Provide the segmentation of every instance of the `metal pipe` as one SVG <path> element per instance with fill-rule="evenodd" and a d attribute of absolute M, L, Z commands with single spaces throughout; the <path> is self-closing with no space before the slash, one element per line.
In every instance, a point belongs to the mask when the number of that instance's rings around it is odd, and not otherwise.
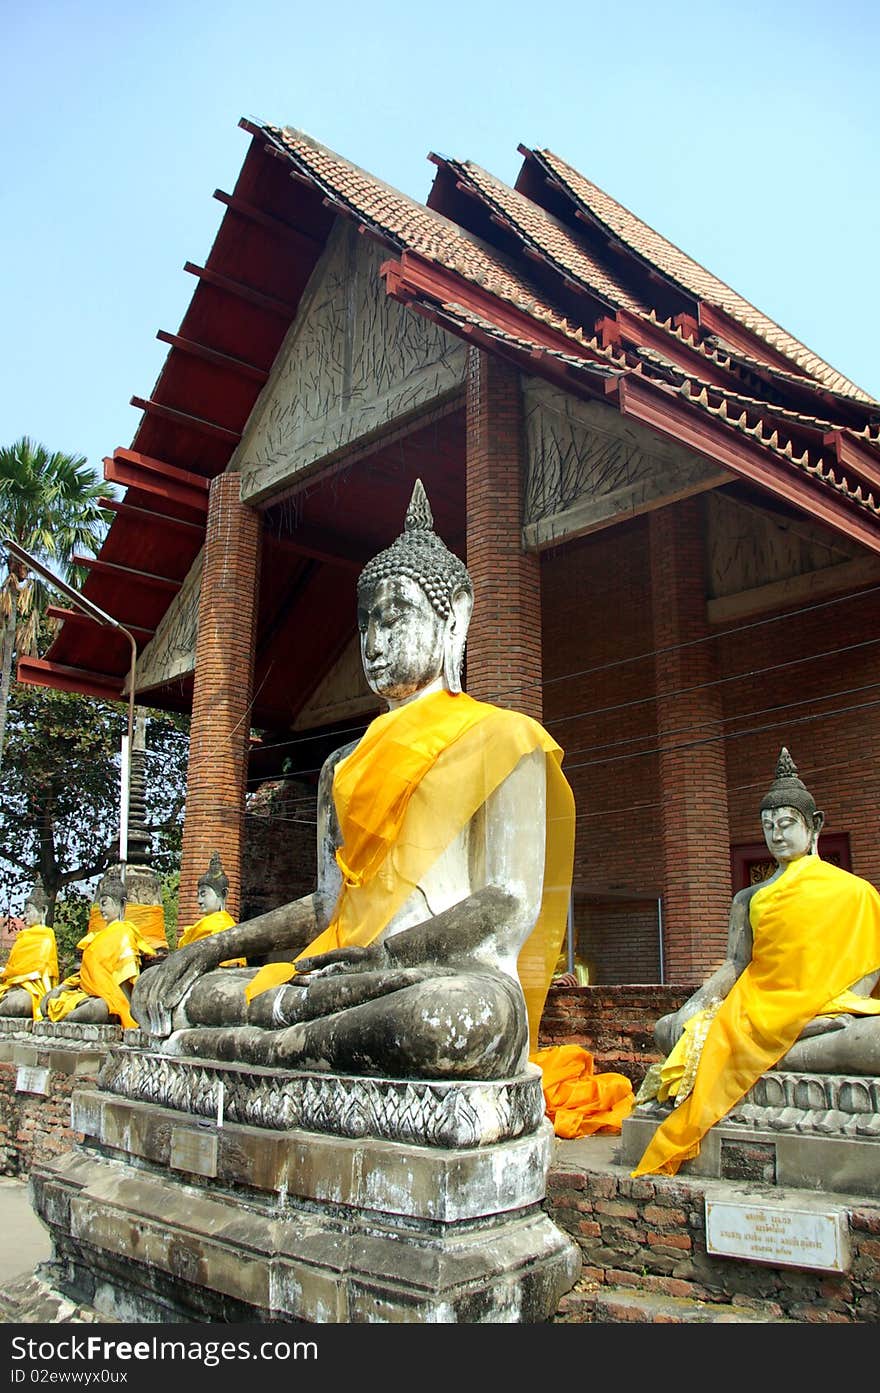
<path fill-rule="evenodd" d="M 100 623 L 111 626 L 126 635 L 131 646 L 127 731 L 127 739 L 123 741 L 121 756 L 120 839 L 120 859 L 122 880 L 125 885 L 127 862 L 127 843 L 129 814 L 128 803 L 131 769 L 131 752 L 133 743 L 136 665 L 137 649 L 135 639 L 128 629 L 76 590 L 23 548 L 13 539 L 5 537 L 2 544 L 5 548 L 64 595 L 83 612 Z"/>

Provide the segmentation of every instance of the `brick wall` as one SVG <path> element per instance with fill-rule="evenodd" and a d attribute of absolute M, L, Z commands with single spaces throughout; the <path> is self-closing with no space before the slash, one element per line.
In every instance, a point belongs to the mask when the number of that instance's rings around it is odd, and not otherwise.
<path fill-rule="evenodd" d="M 551 987 L 546 1000 L 539 1031 L 539 1048 L 568 1044 L 581 1045 L 593 1055 L 595 1072 L 614 1072 L 625 1074 L 637 1090 L 649 1065 L 662 1057 L 654 1046 L 653 1029 L 659 1017 L 678 1009 L 691 993 L 689 986 L 634 985 L 601 987 Z"/>
<path fill-rule="evenodd" d="M 71 1129 L 71 1099 L 74 1089 L 82 1085 L 86 1075 L 49 1069 L 45 1084 L 45 1094 L 18 1090 L 19 1068 L 15 1063 L 1 1061 L 0 1066 L 0 1174 L 11 1176 L 28 1175 L 34 1162 L 48 1159 L 67 1151 L 81 1137 Z M 93 1078 L 94 1068 L 87 1076 Z"/>
<path fill-rule="evenodd" d="M 237 919 L 241 900 L 241 861 L 244 826 L 244 803 L 250 730 L 249 714 L 254 659 L 256 602 L 259 564 L 260 522 L 257 512 L 241 504 L 239 474 L 225 473 L 212 480 L 204 552 L 204 566 L 200 599 L 180 886 L 179 922 L 186 925 L 198 919 L 197 879 L 207 869 L 213 850 L 218 851 L 229 881 L 227 910 Z"/>
<path fill-rule="evenodd" d="M 475 606 L 468 637 L 467 689 L 473 697 L 517 709 L 540 720 L 542 716 L 541 684 L 542 662 L 539 558 L 523 551 L 521 538 L 522 436 L 522 409 L 519 376 L 514 368 L 472 348 L 468 360 L 467 411 L 467 564 L 475 590 Z"/>

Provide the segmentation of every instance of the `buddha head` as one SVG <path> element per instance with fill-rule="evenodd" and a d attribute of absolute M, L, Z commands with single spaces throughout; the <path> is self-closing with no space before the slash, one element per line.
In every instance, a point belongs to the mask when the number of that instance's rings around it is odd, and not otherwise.
<path fill-rule="evenodd" d="M 207 871 L 197 881 L 197 895 L 199 907 L 204 915 L 224 909 L 229 887 L 229 881 L 223 869 L 219 854 L 216 850 L 212 853 Z"/>
<path fill-rule="evenodd" d="M 798 775 L 797 769 L 787 749 L 782 747 L 777 763 L 774 780 L 760 804 L 762 826 L 767 847 L 779 865 L 783 866 L 805 855 L 815 855 L 819 836 L 824 820 L 824 813 L 818 810 L 814 799 Z"/>
<path fill-rule="evenodd" d="M 117 868 L 111 868 L 104 875 L 99 883 L 96 894 L 96 900 L 103 919 L 108 924 L 116 920 L 124 918 L 124 912 L 127 901 L 127 894 L 123 880 Z"/>
<path fill-rule="evenodd" d="M 433 530 L 433 518 L 421 480 L 416 481 L 406 515 L 403 534 L 365 565 L 358 582 L 358 624 L 365 677 L 371 689 L 393 708 L 428 690 L 461 691 L 460 674 L 473 603 L 473 586 L 463 562 L 451 552 Z"/>
<path fill-rule="evenodd" d="M 33 886 L 26 898 L 22 915 L 25 925 L 29 927 L 44 923 L 48 902 L 41 877 L 38 872 Z"/>

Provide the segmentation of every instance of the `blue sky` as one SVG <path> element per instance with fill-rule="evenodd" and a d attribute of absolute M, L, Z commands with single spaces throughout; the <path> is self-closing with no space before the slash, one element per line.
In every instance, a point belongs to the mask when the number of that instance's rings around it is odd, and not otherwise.
<path fill-rule="evenodd" d="M 155 331 L 177 329 L 195 285 L 182 264 L 205 261 L 223 212 L 212 190 L 232 190 L 250 139 L 237 126 L 242 115 L 295 126 L 419 200 L 425 200 L 433 172 L 429 151 L 475 161 L 510 183 L 519 171 L 518 142 L 554 150 L 868 391 L 880 398 L 880 236 L 880 118 L 876 96 L 880 7 L 875 0 L 756 0 L 649 3 L 447 0 L 442 4 L 296 0 L 114 0 L 0 0 L 4 79 L 0 93 L 0 290 L 4 330 L 0 352 L 0 445 L 27 433 L 52 449 L 83 453 L 93 465 L 132 439 L 140 418 L 129 397 L 149 395 L 167 352 Z"/>

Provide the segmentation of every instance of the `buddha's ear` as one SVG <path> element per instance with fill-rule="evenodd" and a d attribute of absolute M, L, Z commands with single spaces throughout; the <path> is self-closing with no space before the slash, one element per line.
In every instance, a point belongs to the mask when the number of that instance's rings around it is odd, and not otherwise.
<path fill-rule="evenodd" d="M 456 694 L 462 690 L 460 677 L 468 628 L 473 608 L 473 596 L 466 588 L 459 588 L 451 598 L 451 613 L 447 619 L 444 640 L 444 680 L 449 691 Z"/>
<path fill-rule="evenodd" d="M 824 811 L 817 810 L 812 816 L 812 821 L 813 833 L 811 841 L 811 846 L 814 851 L 825 820 L 825 816 Z"/>

